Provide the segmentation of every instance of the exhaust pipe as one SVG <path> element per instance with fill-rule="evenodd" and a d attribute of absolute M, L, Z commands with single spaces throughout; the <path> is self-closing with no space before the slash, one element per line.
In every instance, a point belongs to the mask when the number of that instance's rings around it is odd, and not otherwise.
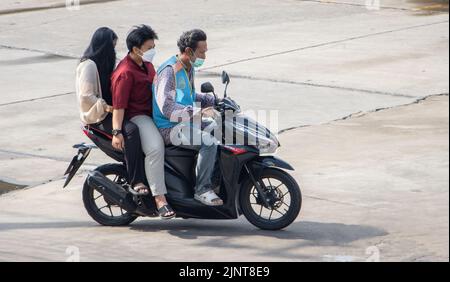
<path fill-rule="evenodd" d="M 92 171 L 88 173 L 87 181 L 88 185 L 92 187 L 104 196 L 113 203 L 119 206 L 123 209 L 129 212 L 136 212 L 137 206 L 133 199 L 132 195 L 126 191 L 120 186 L 109 179 L 98 171 Z"/>

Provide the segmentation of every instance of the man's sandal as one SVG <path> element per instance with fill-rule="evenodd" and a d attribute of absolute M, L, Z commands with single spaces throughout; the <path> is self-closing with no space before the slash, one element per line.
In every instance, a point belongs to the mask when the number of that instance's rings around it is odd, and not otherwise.
<path fill-rule="evenodd" d="M 176 214 L 172 208 L 167 204 L 158 209 L 158 211 L 160 218 L 165 220 L 174 218 L 176 215 Z M 165 215 L 169 213 L 172 212 L 172 214 L 170 215 Z"/>
<path fill-rule="evenodd" d="M 200 195 L 195 194 L 194 197 L 196 200 L 206 205 L 211 206 L 218 206 L 223 205 L 223 202 L 217 195 L 214 191 L 210 190 Z"/>

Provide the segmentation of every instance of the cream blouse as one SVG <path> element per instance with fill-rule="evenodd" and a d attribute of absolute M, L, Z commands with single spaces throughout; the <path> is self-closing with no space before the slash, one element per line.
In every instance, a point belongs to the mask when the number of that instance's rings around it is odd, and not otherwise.
<path fill-rule="evenodd" d="M 108 106 L 106 102 L 102 97 L 102 93 L 98 71 L 95 62 L 88 59 L 79 64 L 76 71 L 76 91 L 80 112 L 81 121 L 85 124 L 91 124 L 101 122 L 108 114 L 107 110 Z"/>

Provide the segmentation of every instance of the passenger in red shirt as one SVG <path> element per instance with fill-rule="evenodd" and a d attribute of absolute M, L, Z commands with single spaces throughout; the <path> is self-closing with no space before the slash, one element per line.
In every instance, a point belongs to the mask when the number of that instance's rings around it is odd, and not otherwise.
<path fill-rule="evenodd" d="M 162 138 L 152 119 L 152 85 L 155 74 L 155 70 L 152 61 L 155 54 L 155 40 L 158 39 L 157 35 L 151 27 L 145 25 L 141 25 L 133 29 L 127 36 L 126 42 L 129 53 L 119 64 L 112 75 L 112 83 L 111 83 L 113 106 L 113 145 L 115 148 L 122 149 L 124 144 L 124 140 L 120 130 L 124 119 L 130 120 L 138 126 L 143 150 L 145 157 L 145 170 L 149 186 L 156 203 L 161 218 L 166 219 L 173 218 L 176 214 L 168 204 L 165 197 L 167 190 L 165 185 L 164 170 L 164 158 L 165 146 Z M 137 191 L 141 194 L 148 194 L 150 191 L 146 186 Z"/>
<path fill-rule="evenodd" d="M 125 118 L 130 119 L 136 116 L 143 115 L 152 116 L 152 84 L 155 73 L 154 65 L 150 62 L 143 61 L 139 64 L 133 58 L 133 54 L 130 53 L 120 62 L 112 75 L 112 82 L 113 104 L 115 109 L 125 109 Z M 143 60 L 139 57 L 137 58 Z"/>

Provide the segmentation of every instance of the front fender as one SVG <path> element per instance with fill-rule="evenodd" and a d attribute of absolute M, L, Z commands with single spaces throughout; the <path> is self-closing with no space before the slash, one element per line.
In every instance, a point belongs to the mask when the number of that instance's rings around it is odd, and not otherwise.
<path fill-rule="evenodd" d="M 258 157 L 255 162 L 255 163 L 260 165 L 264 167 L 275 167 L 284 169 L 294 171 L 294 168 L 286 162 L 281 159 L 274 156 L 261 156 L 263 157 Z"/>
<path fill-rule="evenodd" d="M 293 167 L 286 162 L 274 156 L 260 156 L 248 163 L 248 169 L 250 169 L 255 179 L 259 179 L 264 169 L 272 167 L 273 168 L 279 168 L 293 171 L 294 169 Z M 248 172 L 244 169 L 241 173 L 238 183 L 242 183 L 247 177 L 248 176 Z"/>

